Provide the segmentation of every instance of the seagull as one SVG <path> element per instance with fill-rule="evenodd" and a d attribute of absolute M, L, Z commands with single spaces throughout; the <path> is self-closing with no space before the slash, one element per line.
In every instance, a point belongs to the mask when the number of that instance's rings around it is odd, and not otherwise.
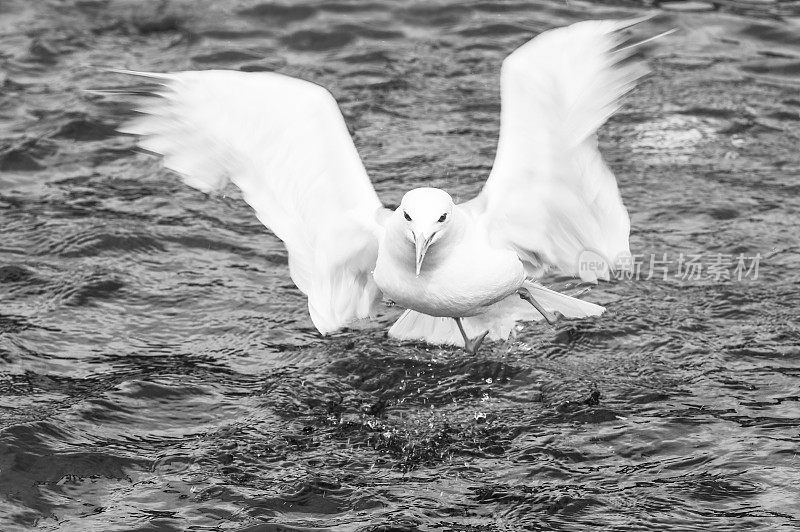
<path fill-rule="evenodd" d="M 625 29 L 646 19 L 586 21 L 541 33 L 509 55 L 502 63 L 500 132 L 495 161 L 485 185 L 476 197 L 458 205 L 445 190 L 427 187 L 409 190 L 395 210 L 385 209 L 372 186 L 333 95 L 320 85 L 277 73 L 217 70 L 156 73 L 117 70 L 113 72 L 149 78 L 163 87 L 146 99 L 139 116 L 119 130 L 139 136 L 139 147 L 163 156 L 163 166 L 179 174 L 186 184 L 209 194 L 235 184 L 260 221 L 286 244 L 291 280 L 307 297 L 311 320 L 322 336 L 374 315 L 384 299 L 406 309 L 389 331 L 390 338 L 458 346 L 475 355 L 485 338 L 507 340 L 518 321 L 599 316 L 605 308 L 544 287 L 535 280 L 550 270 L 592 283 L 605 279 L 629 257 L 630 222 L 613 174 L 598 152 L 596 132 L 619 107 L 621 99 L 648 70 L 633 57 L 634 46 L 623 47 Z M 588 253 L 601 267 L 585 268 L 582 259 Z"/>

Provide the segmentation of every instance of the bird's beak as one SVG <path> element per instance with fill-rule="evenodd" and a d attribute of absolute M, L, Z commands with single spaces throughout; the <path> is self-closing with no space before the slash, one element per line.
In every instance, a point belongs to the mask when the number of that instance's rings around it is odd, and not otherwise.
<path fill-rule="evenodd" d="M 416 252 L 416 277 L 420 275 L 421 268 L 425 255 L 434 235 L 432 234 L 426 238 L 422 232 L 418 233 L 414 232 L 414 237 Z"/>

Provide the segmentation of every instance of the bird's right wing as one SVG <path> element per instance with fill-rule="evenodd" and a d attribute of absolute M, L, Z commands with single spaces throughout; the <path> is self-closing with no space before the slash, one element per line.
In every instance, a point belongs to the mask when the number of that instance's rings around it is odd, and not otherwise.
<path fill-rule="evenodd" d="M 180 174 L 187 184 L 206 192 L 222 189 L 230 181 L 238 186 L 262 223 L 286 244 L 292 281 L 308 296 L 309 311 L 316 328 L 324 334 L 370 314 L 382 295 L 372 279 L 377 252 L 377 215 L 382 207 L 358 155 L 335 100 L 327 90 L 312 83 L 274 73 L 250 73 L 214 70 L 157 74 L 122 71 L 116 72 L 148 77 L 165 87 L 139 109 L 144 115 L 123 127 L 121 131 L 143 136 L 138 145 L 164 156 L 164 166 Z"/>
<path fill-rule="evenodd" d="M 632 54 L 617 49 L 622 40 L 621 30 L 639 21 L 588 21 L 545 32 L 522 46 L 504 60 L 501 73 L 502 103 L 500 137 L 493 169 L 481 194 L 465 206 L 481 218 L 492 236 L 515 249 L 530 271 L 551 267 L 570 275 L 580 275 L 585 281 L 596 281 L 598 271 L 581 270 L 579 262 L 584 252 L 592 252 L 592 259 L 602 259 L 612 266 L 618 257 L 628 255 L 629 218 L 621 199 L 615 177 L 603 161 L 597 147 L 596 130 L 618 109 L 620 99 L 647 69 L 635 61 L 622 62 Z M 608 277 L 608 269 L 598 275 Z"/>

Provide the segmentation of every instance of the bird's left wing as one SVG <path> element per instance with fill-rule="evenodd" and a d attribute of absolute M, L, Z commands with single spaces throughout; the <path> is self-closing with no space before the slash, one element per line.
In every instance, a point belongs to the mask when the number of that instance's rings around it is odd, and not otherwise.
<path fill-rule="evenodd" d="M 250 73 L 214 70 L 157 74 L 122 71 L 117 72 L 149 77 L 164 87 L 139 110 L 144 114 L 120 130 L 142 136 L 140 147 L 164 156 L 164 166 L 180 174 L 186 183 L 205 192 L 222 189 L 229 181 L 238 186 L 262 223 L 286 244 L 292 281 L 307 295 L 310 314 L 317 329 L 324 335 L 356 319 L 370 316 L 381 295 L 371 276 L 377 255 L 376 217 L 382 207 L 358 155 L 335 100 L 327 90 L 312 83 L 274 73 Z"/>
<path fill-rule="evenodd" d="M 615 177 L 603 161 L 597 147 L 596 131 L 618 107 L 620 99 L 646 70 L 640 62 L 628 61 L 630 51 L 618 50 L 621 30 L 641 20 L 627 21 L 588 21 L 545 32 L 522 46 L 504 60 L 501 72 L 501 127 L 496 159 L 490 176 L 480 195 L 466 204 L 467 209 L 481 217 L 493 237 L 514 248 L 531 272 L 549 266 L 569 275 L 579 275 L 588 282 L 608 275 L 608 270 L 597 272 L 589 268 L 582 270 L 579 263 L 583 253 L 612 265 L 618 257 L 628 255 L 629 219 L 618 191 Z"/>

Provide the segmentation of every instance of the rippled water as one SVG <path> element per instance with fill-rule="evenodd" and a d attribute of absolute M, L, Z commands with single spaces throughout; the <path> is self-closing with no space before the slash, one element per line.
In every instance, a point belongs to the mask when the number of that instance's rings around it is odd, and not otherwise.
<path fill-rule="evenodd" d="M 679 31 L 645 50 L 654 71 L 604 130 L 601 141 L 632 217 L 632 249 L 644 259 L 641 276 L 598 286 L 587 297 L 609 307 L 603 318 L 524 327 L 514 342 L 488 344 L 478 356 L 389 340 L 384 331 L 399 312 L 388 308 L 378 322 L 322 339 L 315 334 L 302 297 L 289 280 L 282 244 L 262 228 L 240 197 L 209 198 L 182 185 L 113 128 L 131 113 L 123 103 L 82 90 L 123 86 L 128 80 L 92 67 L 107 66 L 154 70 L 224 68 L 279 71 L 320 82 L 336 95 L 381 198 L 392 206 L 408 188 L 433 184 L 466 199 L 477 192 L 491 167 L 498 129 L 498 70 L 503 56 L 541 30 L 588 18 L 631 16 L 646 12 L 642 3 L 543 2 L 304 2 L 300 3 L 5 0 L 0 9 L 0 529 L 91 530 L 516 530 L 524 528 L 690 530 L 792 529 L 800 525 L 800 268 L 800 149 L 800 2 L 718 1 L 714 11 L 682 12 L 667 4 L 635 33 L 641 38 L 676 26 Z M 717 258 L 760 257 L 759 270 L 739 279 L 683 278 L 676 267 L 680 256 L 698 255 L 705 269 Z M 670 270 L 649 275 L 649 259 L 666 255 Z"/>

